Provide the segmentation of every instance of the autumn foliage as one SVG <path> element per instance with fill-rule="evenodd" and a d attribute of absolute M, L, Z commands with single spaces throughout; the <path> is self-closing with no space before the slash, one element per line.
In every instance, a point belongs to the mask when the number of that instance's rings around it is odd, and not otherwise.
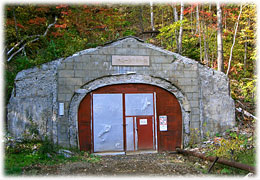
<path fill-rule="evenodd" d="M 13 80 L 17 72 L 23 69 L 59 58 L 68 56 L 78 51 L 88 48 L 95 47 L 109 41 L 128 35 L 134 35 L 153 43 L 166 49 L 176 52 L 175 35 L 175 30 L 179 30 L 181 24 L 183 24 L 183 30 L 182 47 L 183 55 L 201 62 L 212 68 L 216 69 L 217 65 L 216 33 L 217 29 L 216 4 L 208 4 L 188 3 L 184 5 L 184 21 L 180 21 L 174 22 L 173 9 L 173 5 L 176 5 L 178 13 L 180 12 L 180 4 L 169 4 L 155 4 L 153 9 L 155 29 L 160 31 L 159 36 L 151 35 L 143 35 L 142 32 L 151 30 L 150 17 L 150 8 L 149 4 L 132 5 L 102 4 L 96 4 L 74 5 L 68 4 L 46 5 L 42 4 L 36 5 L 6 5 L 5 10 L 6 15 L 5 22 L 5 46 L 7 51 L 26 38 L 30 41 L 29 37 L 42 34 L 45 32 L 48 25 L 54 22 L 55 17 L 57 17 L 57 21 L 54 26 L 50 29 L 45 37 L 29 44 L 25 49 L 15 56 L 11 63 L 6 66 L 8 90 L 10 95 L 13 84 Z M 231 90 L 233 98 L 243 98 L 247 101 L 255 102 L 255 91 L 250 91 L 256 84 L 251 82 L 255 82 L 256 50 L 256 6 L 253 4 L 244 4 L 238 28 L 237 39 L 234 49 L 229 76 L 231 84 Z M 227 69 L 228 60 L 234 32 L 234 26 L 239 13 L 239 4 L 222 4 L 224 53 L 224 59 L 225 69 Z M 243 90 L 244 85 L 248 85 L 247 90 Z M 199 19 L 195 16 L 199 13 Z"/>

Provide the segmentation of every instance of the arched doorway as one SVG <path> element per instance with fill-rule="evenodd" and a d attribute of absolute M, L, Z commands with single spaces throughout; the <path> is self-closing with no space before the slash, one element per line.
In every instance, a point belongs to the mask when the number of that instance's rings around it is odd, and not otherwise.
<path fill-rule="evenodd" d="M 177 99 L 173 94 L 162 88 L 153 85 L 143 84 L 117 84 L 102 87 L 95 90 L 85 96 L 79 105 L 78 114 L 78 129 L 79 145 L 81 150 L 93 152 L 121 152 L 147 150 L 164 151 L 174 151 L 177 147 L 181 147 L 182 141 L 182 113 L 180 105 Z"/>

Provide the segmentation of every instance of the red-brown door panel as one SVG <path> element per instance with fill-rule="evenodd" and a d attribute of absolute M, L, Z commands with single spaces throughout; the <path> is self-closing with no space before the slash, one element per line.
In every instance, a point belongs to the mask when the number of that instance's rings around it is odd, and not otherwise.
<path fill-rule="evenodd" d="M 138 150 L 149 150 L 153 149 L 153 121 L 152 116 L 144 116 L 140 117 L 137 117 L 136 120 L 137 124 L 138 138 Z"/>

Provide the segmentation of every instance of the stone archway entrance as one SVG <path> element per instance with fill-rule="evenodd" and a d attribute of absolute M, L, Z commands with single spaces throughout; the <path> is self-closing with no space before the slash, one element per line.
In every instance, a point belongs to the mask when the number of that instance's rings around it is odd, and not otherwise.
<path fill-rule="evenodd" d="M 212 134 L 220 133 L 235 125 L 235 113 L 234 102 L 230 96 L 228 77 L 224 74 L 202 65 L 195 61 L 172 52 L 162 49 L 151 44 L 144 43 L 135 37 L 125 37 L 117 41 L 108 43 L 102 47 L 87 49 L 76 53 L 69 57 L 60 59 L 32 68 L 19 72 L 15 79 L 15 88 L 9 101 L 7 109 L 8 129 L 14 138 L 21 138 L 24 133 L 36 122 L 40 135 L 49 137 L 56 144 L 66 147 L 92 149 L 86 145 L 80 147 L 80 141 L 84 138 L 87 142 L 89 137 L 92 137 L 91 130 L 87 136 L 81 138 L 79 135 L 82 131 L 86 132 L 83 127 L 91 127 L 92 119 L 83 123 L 78 128 L 78 121 L 79 117 L 78 113 L 81 102 L 86 99 L 92 102 L 93 98 L 87 96 L 96 90 L 107 86 L 121 84 L 143 84 L 152 85 L 165 90 L 176 97 L 181 109 L 182 123 L 182 144 L 185 148 L 190 142 L 191 135 L 190 130 L 195 129 L 200 130 L 199 137 L 203 138 L 208 131 Z M 158 151 L 160 149 L 160 141 L 158 135 L 157 140 Z M 133 121 L 130 116 L 128 119 L 123 118 L 124 121 Z M 83 113 L 92 115 L 90 109 Z M 171 135 L 162 139 L 165 141 L 173 136 Z M 155 112 L 154 113 L 158 113 L 158 105 Z M 152 114 L 158 119 L 159 118 L 156 114 Z M 127 131 L 124 127 L 123 132 Z M 126 143 L 125 139 L 122 144 Z M 90 142 L 89 145 L 94 144 Z"/>
<path fill-rule="evenodd" d="M 95 90 L 87 94 L 81 102 L 79 106 L 78 115 L 79 143 L 80 149 L 93 152 L 124 152 L 145 150 L 164 151 L 172 151 L 176 149 L 176 147 L 181 147 L 182 143 L 182 116 L 181 107 L 176 97 L 168 91 L 156 86 L 145 84 L 118 84 L 103 87 Z"/>

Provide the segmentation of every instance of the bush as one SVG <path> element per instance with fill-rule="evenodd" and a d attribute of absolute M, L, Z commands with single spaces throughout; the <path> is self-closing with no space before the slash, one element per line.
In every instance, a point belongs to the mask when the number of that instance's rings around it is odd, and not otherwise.
<path fill-rule="evenodd" d="M 239 161 L 239 158 L 240 160 L 242 154 L 246 153 L 251 150 L 254 149 L 254 142 L 253 137 L 249 137 L 249 139 L 246 135 L 242 135 L 234 132 L 229 132 L 229 136 L 224 138 L 222 137 L 214 138 L 218 140 L 208 148 L 212 149 L 209 155 L 217 156 L 223 158 L 227 158 L 227 159 Z"/>
<path fill-rule="evenodd" d="M 50 142 L 46 136 L 42 142 L 41 141 L 41 146 L 39 148 L 38 153 L 40 154 L 44 154 L 46 155 L 47 153 L 51 153 L 51 154 L 55 152 L 55 146 L 51 141 Z"/>

